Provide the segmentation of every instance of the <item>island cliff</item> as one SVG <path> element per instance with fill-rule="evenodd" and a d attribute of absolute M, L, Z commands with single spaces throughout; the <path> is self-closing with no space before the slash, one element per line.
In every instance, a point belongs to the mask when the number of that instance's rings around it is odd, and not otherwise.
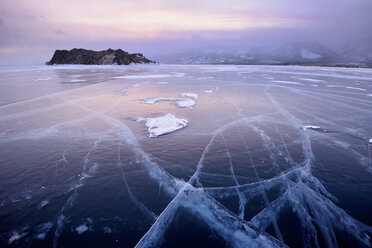
<path fill-rule="evenodd" d="M 102 51 L 95 51 L 83 49 L 77 49 L 75 48 L 69 51 L 67 50 L 56 50 L 52 58 L 49 62 L 46 62 L 47 65 L 62 64 L 74 64 L 97 65 L 107 65 L 111 64 L 126 65 L 133 63 L 147 64 L 148 63 L 155 63 L 157 62 L 145 58 L 142 54 L 138 53 L 130 54 L 120 49 L 115 50 L 111 49 L 106 50 Z"/>

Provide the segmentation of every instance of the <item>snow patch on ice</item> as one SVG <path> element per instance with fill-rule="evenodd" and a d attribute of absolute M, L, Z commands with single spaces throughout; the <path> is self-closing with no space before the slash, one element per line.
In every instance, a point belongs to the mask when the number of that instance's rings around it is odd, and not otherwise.
<path fill-rule="evenodd" d="M 129 91 L 127 90 L 120 90 L 120 92 L 121 92 L 123 96 L 125 96 L 129 94 Z"/>
<path fill-rule="evenodd" d="M 175 103 L 178 107 L 183 108 L 191 108 L 197 103 L 193 100 L 184 98 L 171 98 L 163 97 L 159 97 L 157 98 L 150 98 L 144 99 L 143 98 L 142 103 L 147 104 L 155 104 L 156 102 L 163 101 L 170 101 Z"/>
<path fill-rule="evenodd" d="M 34 81 L 47 81 L 53 79 L 50 77 L 46 77 L 48 78 L 42 78 L 34 79 Z"/>
<path fill-rule="evenodd" d="M 179 101 L 176 101 L 175 103 L 176 105 L 181 108 L 191 108 L 197 103 L 193 100 L 189 99 L 183 99 Z"/>
<path fill-rule="evenodd" d="M 147 128 L 148 126 L 149 137 L 156 137 L 173 132 L 185 127 L 188 123 L 188 121 L 184 119 L 180 119 L 176 117 L 173 114 L 169 113 L 164 116 L 157 117 L 153 118 L 139 118 L 138 117 L 137 122 L 141 122 L 145 121 L 146 123 Z"/>
<path fill-rule="evenodd" d="M 325 81 L 323 80 L 318 79 L 304 78 L 296 78 L 298 79 L 311 82 L 318 83 L 325 83 Z"/>
<path fill-rule="evenodd" d="M 306 59 L 317 59 L 322 57 L 322 56 L 316 53 L 314 53 L 306 49 L 302 48 L 301 51 L 301 56 Z"/>
<path fill-rule="evenodd" d="M 69 81 L 72 82 L 84 82 L 88 80 L 80 79 L 73 79 Z"/>
<path fill-rule="evenodd" d="M 130 75 L 118 76 L 112 78 L 123 79 L 143 79 L 160 78 L 177 77 L 181 77 L 185 75 L 185 73 L 177 73 L 173 74 L 161 74 L 143 75 Z"/>
<path fill-rule="evenodd" d="M 75 228 L 76 232 L 80 235 L 88 230 L 88 228 L 86 224 L 85 223 Z"/>
<path fill-rule="evenodd" d="M 196 99 L 198 98 L 198 95 L 195 93 L 182 93 L 181 96 L 186 97 L 190 97 Z"/>
<path fill-rule="evenodd" d="M 157 82 L 157 84 L 164 85 L 168 84 L 168 82 L 164 81 L 160 81 L 162 82 Z"/>
<path fill-rule="evenodd" d="M 303 130 L 320 130 L 322 129 L 318 126 L 312 125 L 305 125 L 307 126 L 303 126 Z"/>
<path fill-rule="evenodd" d="M 106 226 L 103 228 L 103 232 L 108 234 L 111 233 L 112 233 L 112 229 L 110 227 Z"/>
<path fill-rule="evenodd" d="M 343 88 L 356 90 L 363 91 L 367 91 L 366 89 L 355 87 L 348 86 L 336 85 L 327 85 L 327 87 L 334 88 Z"/>
<path fill-rule="evenodd" d="M 49 204 L 49 200 L 43 200 L 40 204 L 39 210 L 40 209 L 44 207 Z"/>
<path fill-rule="evenodd" d="M 369 144 L 372 145 L 372 138 L 370 139 L 369 140 Z"/>
<path fill-rule="evenodd" d="M 47 222 L 47 223 L 40 224 L 36 229 L 39 233 L 36 236 L 37 239 L 40 240 L 44 240 L 46 236 L 47 233 L 49 232 L 53 225 L 51 222 Z"/>
<path fill-rule="evenodd" d="M 213 93 L 213 90 L 205 90 L 204 93 L 209 93 L 207 94 L 212 93 Z"/>
<path fill-rule="evenodd" d="M 13 242 L 18 240 L 22 238 L 28 234 L 27 232 L 20 232 L 20 233 L 16 231 L 14 231 L 8 241 L 8 244 L 14 243 Z"/>

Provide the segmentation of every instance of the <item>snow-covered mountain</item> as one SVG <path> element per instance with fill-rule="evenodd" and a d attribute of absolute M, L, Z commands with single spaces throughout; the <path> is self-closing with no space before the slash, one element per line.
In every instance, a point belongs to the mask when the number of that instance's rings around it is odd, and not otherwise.
<path fill-rule="evenodd" d="M 316 65 L 327 65 L 354 64 L 372 66 L 372 38 L 370 43 L 364 40 L 340 45 L 331 49 L 319 42 L 315 41 L 292 42 L 279 46 L 242 47 L 227 48 L 221 47 L 196 48 L 174 54 L 163 56 L 157 58 L 160 62 L 167 63 L 194 64 L 293 64 Z"/>
<path fill-rule="evenodd" d="M 320 43 L 315 41 L 309 41 L 305 42 L 295 42 L 286 44 L 276 49 L 268 54 L 269 58 L 275 61 L 278 61 L 282 63 L 306 64 L 311 63 L 335 63 L 340 58 L 337 54 Z"/>
<path fill-rule="evenodd" d="M 340 44 L 334 47 L 335 51 L 342 55 L 344 59 L 351 63 L 363 64 L 372 65 L 372 37 L 366 39 L 356 40 L 351 42 Z"/>

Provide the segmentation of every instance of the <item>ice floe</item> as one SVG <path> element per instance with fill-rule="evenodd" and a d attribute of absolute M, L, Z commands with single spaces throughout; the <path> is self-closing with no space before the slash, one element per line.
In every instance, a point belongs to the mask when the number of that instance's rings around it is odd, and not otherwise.
<path fill-rule="evenodd" d="M 198 98 L 198 95 L 195 93 L 182 93 L 181 96 L 186 97 L 190 97 L 196 99 Z"/>
<path fill-rule="evenodd" d="M 164 116 L 157 117 L 153 118 L 139 118 L 138 117 L 137 122 L 146 122 L 146 126 L 148 127 L 149 137 L 155 137 L 166 134 L 170 133 L 183 128 L 187 126 L 188 122 L 188 121 L 184 119 L 180 119 L 170 113 L 169 113 Z"/>

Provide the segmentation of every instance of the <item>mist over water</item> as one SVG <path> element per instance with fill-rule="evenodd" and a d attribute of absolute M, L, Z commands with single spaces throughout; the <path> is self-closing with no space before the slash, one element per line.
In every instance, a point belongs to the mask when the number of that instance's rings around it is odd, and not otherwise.
<path fill-rule="evenodd" d="M 227 247 L 371 247 L 372 221 L 370 210 L 372 206 L 372 125 L 372 71 L 367 69 L 285 66 L 187 65 L 139 65 L 135 66 L 57 66 L 1 67 L 0 72 L 0 242 L 2 247 L 114 247 Z"/>

